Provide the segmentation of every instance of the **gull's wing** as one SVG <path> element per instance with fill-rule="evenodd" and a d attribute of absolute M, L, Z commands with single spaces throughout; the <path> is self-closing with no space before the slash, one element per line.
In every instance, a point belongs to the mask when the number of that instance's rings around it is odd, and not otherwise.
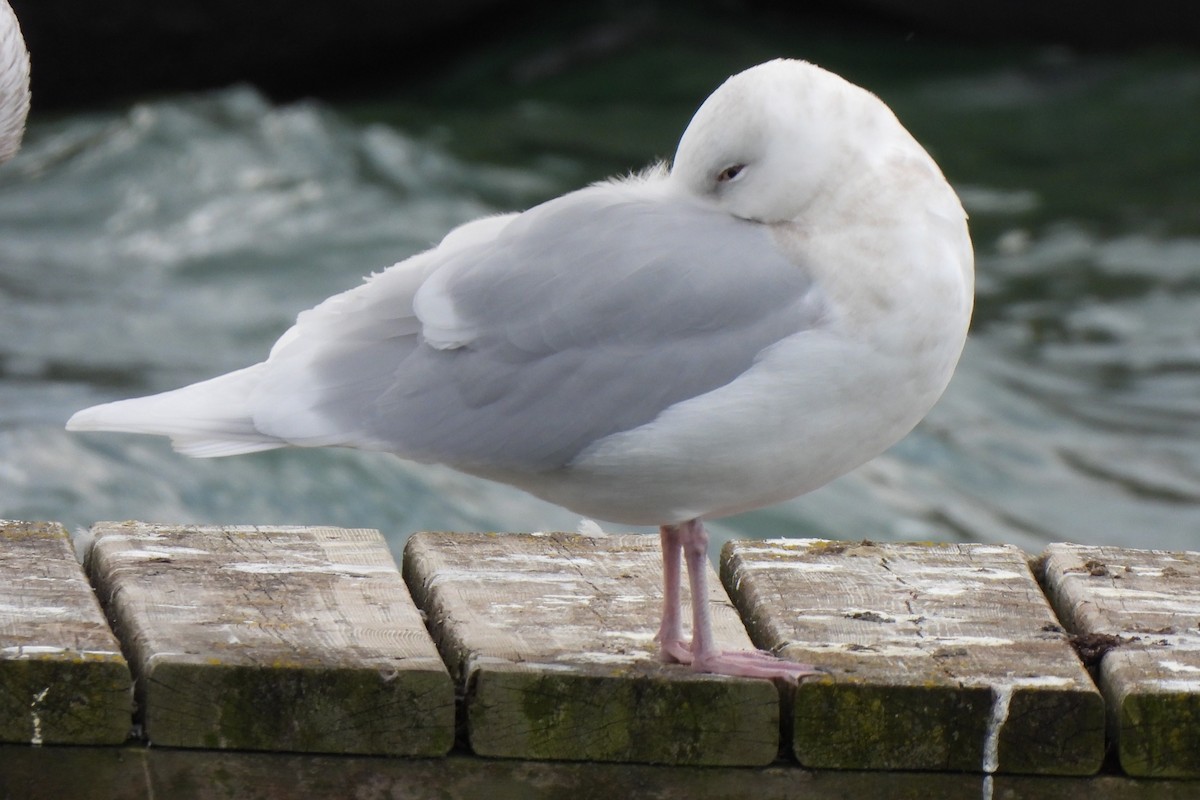
<path fill-rule="evenodd" d="M 786 258 L 764 226 L 736 219 L 693 201 L 668 200 L 629 184 L 602 184 L 551 201 L 513 218 L 501 218 L 375 277 L 371 282 L 307 312 L 273 351 L 251 400 L 254 427 L 265 435 L 299 445 L 339 445 L 387 450 L 409 458 L 465 468 L 540 471 L 562 466 L 595 440 L 651 422 L 664 409 L 732 382 L 775 342 L 820 325 L 827 305 L 804 266 Z"/>

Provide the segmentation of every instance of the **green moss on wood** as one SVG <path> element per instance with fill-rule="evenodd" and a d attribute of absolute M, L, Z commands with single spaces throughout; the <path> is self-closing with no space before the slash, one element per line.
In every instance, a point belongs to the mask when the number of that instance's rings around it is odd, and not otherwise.
<path fill-rule="evenodd" d="M 1119 703 L 1117 739 L 1120 762 L 1125 772 L 1133 776 L 1189 778 L 1200 777 L 1200 694 L 1177 692 L 1138 692 L 1127 695 Z"/>
<path fill-rule="evenodd" d="M 776 688 L 771 682 L 701 678 L 679 671 L 632 674 L 627 670 L 572 668 L 562 670 L 491 666 L 478 668 L 472 676 L 467 715 L 471 748 L 479 755 L 535 759 L 617 761 L 678 764 L 731 765 L 767 764 L 776 757 L 778 748 L 779 702 Z"/>
<path fill-rule="evenodd" d="M 308 669 L 277 664 L 259 667 L 163 662 L 151 670 L 146 682 L 145 721 L 147 734 L 152 743 L 174 746 L 320 752 L 349 752 L 373 754 L 444 755 L 453 744 L 454 702 L 452 685 L 446 673 L 434 670 L 388 673 L 359 669 Z"/>
<path fill-rule="evenodd" d="M 0 660 L 0 741 L 49 744 L 117 744 L 126 740 L 132 727 L 132 694 L 129 670 L 123 659 L 115 655 L 98 656 L 76 653 L 63 656 Z"/>
<path fill-rule="evenodd" d="M 803 682 L 795 692 L 793 742 L 795 755 L 802 765 L 817 768 L 917 769 L 980 770 L 985 736 L 992 703 L 992 691 L 986 687 L 968 688 L 941 686 L 891 686 L 823 680 Z"/>
<path fill-rule="evenodd" d="M 968 687 L 945 683 L 931 683 L 905 686 L 826 680 L 803 682 L 795 694 L 793 746 L 797 758 L 803 765 L 815 768 L 920 769 L 980 771 L 983 765 L 984 749 L 995 696 L 988 686 Z M 1098 771 L 1103 750 L 1104 706 L 1099 694 L 1030 687 L 1017 689 L 1012 697 L 1007 718 L 999 732 L 999 770 L 1006 773 L 1021 772 L 1066 775 L 1088 775 Z"/>
<path fill-rule="evenodd" d="M 1016 690 L 1011 700 L 1007 721 L 1001 731 L 999 743 L 999 769 L 1006 773 L 1035 773 L 1057 775 L 1093 775 L 1101 768 L 1105 747 L 1105 704 L 1099 692 L 1084 692 L 1043 687 L 1027 687 Z"/>

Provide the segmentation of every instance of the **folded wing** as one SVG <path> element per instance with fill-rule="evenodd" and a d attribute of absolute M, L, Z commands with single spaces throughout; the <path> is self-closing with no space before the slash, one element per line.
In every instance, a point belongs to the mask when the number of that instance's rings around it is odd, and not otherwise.
<path fill-rule="evenodd" d="M 262 365 L 162 396 L 154 418 L 161 423 L 173 404 L 183 415 L 199 413 L 188 394 L 241 374 L 246 397 L 226 405 L 247 414 L 230 423 L 227 436 L 214 431 L 208 443 L 182 420 L 164 431 L 189 453 L 204 455 L 290 444 L 305 446 L 337 445 L 390 451 L 415 460 L 439 462 L 466 469 L 542 471 L 561 467 L 595 440 L 651 422 L 669 406 L 729 384 L 750 367 L 764 350 L 791 335 L 820 326 L 828 307 L 806 270 L 778 250 L 767 227 L 731 217 L 694 201 L 668 201 L 628 184 L 602 184 L 553 200 L 515 217 L 481 221 L 440 245 L 303 314 Z"/>

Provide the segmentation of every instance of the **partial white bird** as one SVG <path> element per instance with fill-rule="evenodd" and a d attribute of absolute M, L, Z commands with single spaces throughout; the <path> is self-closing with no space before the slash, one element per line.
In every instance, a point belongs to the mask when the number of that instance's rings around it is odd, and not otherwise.
<path fill-rule="evenodd" d="M 875 456 L 907 434 L 942 395 L 963 347 L 973 303 L 973 257 L 963 207 L 935 163 L 876 96 L 815 65 L 778 59 L 732 76 L 704 102 L 683 134 L 672 164 L 581 189 L 519 213 L 476 220 L 452 231 L 436 246 L 303 313 L 260 364 L 175 391 L 88 408 L 70 419 L 68 429 L 168 434 L 177 450 L 195 456 L 222 456 L 288 446 L 342 446 L 385 451 L 511 484 L 583 515 L 619 523 L 660 526 L 664 563 L 664 611 L 658 635 L 662 657 L 706 672 L 795 679 L 813 670 L 761 652 L 724 653 L 714 645 L 707 603 L 693 602 L 692 639 L 684 637 L 680 608 L 682 552 L 693 598 L 705 597 L 707 535 L 701 521 L 782 501 L 815 489 Z"/>
<path fill-rule="evenodd" d="M 30 106 L 30 58 L 17 19 L 7 0 L 0 0 L 0 164 L 12 158 L 20 147 Z"/>

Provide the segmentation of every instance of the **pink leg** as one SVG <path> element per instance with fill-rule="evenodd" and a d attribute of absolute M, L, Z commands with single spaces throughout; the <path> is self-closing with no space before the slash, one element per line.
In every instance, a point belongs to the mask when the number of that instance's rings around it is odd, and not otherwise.
<path fill-rule="evenodd" d="M 660 538 L 663 562 L 664 599 L 661 625 L 655 639 L 660 643 L 660 656 L 663 661 L 670 663 L 691 663 L 691 655 L 688 644 L 684 641 L 681 617 L 681 532 L 679 527 L 671 525 L 660 527 Z"/>
<path fill-rule="evenodd" d="M 708 537 L 701 521 L 697 519 L 675 526 L 663 526 L 662 535 L 664 554 L 664 581 L 666 594 L 676 593 L 672 624 L 677 632 L 679 628 L 679 577 L 678 554 L 681 549 L 687 565 L 693 612 L 692 643 L 681 654 L 677 648 L 667 649 L 667 639 L 664 634 L 670 620 L 669 609 L 664 605 L 664 618 L 660 638 L 664 653 L 683 663 L 690 663 L 694 671 L 746 677 L 782 678 L 793 683 L 802 677 L 820 673 L 813 666 L 783 660 L 763 651 L 720 651 L 716 646 L 708 600 L 707 571 L 707 553 Z M 670 586 L 674 569 L 674 587 Z M 667 566 L 673 560 L 674 567 Z"/>

